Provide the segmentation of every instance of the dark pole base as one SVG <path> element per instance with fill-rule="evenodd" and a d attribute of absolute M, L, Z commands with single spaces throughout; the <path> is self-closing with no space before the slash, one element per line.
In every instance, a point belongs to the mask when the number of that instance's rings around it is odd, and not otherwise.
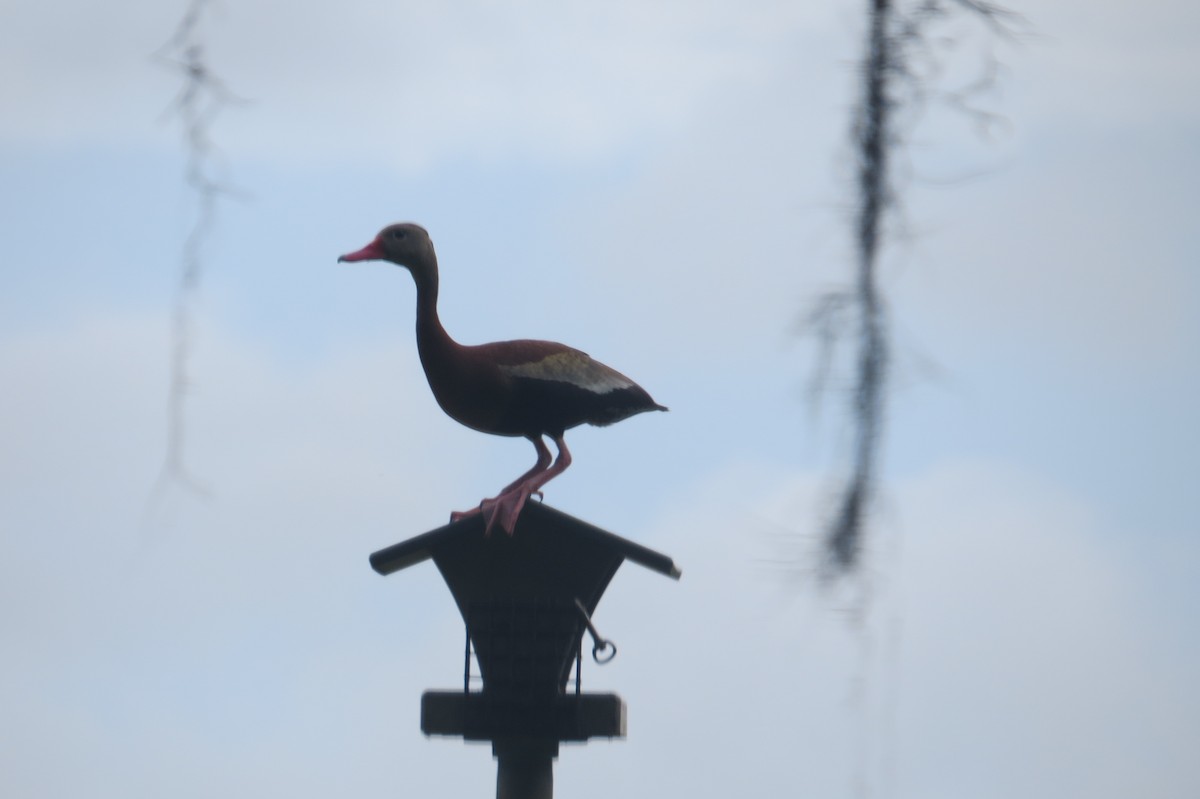
<path fill-rule="evenodd" d="M 497 799 L 553 799 L 553 761 L 557 754 L 558 746 L 557 741 L 533 740 L 500 740 L 493 743 L 493 752 L 497 760 Z"/>

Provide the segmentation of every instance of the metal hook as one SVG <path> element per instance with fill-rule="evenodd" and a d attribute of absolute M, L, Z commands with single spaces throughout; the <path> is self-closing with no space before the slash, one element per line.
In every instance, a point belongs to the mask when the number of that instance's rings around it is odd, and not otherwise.
<path fill-rule="evenodd" d="M 575 603 L 594 642 L 592 653 L 593 658 L 596 663 L 602 665 L 611 661 L 617 655 L 617 647 L 613 642 L 603 638 L 598 632 L 590 618 L 584 604 L 576 597 Z M 610 648 L 611 652 L 605 657 L 604 653 Z"/>

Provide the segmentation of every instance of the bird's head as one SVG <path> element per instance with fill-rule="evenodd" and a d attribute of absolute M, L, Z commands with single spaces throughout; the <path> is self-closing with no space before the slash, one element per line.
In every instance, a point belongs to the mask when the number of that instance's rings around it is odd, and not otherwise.
<path fill-rule="evenodd" d="M 369 244 L 357 251 L 340 256 L 338 262 L 351 262 L 375 260 L 385 260 L 405 267 L 412 271 L 429 269 L 436 263 L 432 243 L 426 230 L 420 226 L 412 223 L 397 223 L 384 228 Z"/>

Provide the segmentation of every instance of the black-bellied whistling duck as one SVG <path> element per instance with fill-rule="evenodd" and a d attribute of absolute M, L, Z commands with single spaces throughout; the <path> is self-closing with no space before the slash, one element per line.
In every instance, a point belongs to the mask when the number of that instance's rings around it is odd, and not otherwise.
<path fill-rule="evenodd" d="M 416 333 L 419 356 L 434 396 L 445 413 L 469 428 L 497 435 L 527 437 L 537 449 L 537 463 L 491 499 L 484 499 L 476 509 L 451 514 L 452 522 L 479 512 L 485 514 L 487 535 L 497 522 L 510 536 L 526 500 L 569 466 L 572 458 L 563 438 L 564 431 L 584 423 L 605 426 L 645 411 L 666 410 L 633 381 L 580 351 L 558 343 L 534 340 L 516 340 L 469 346 L 458 344 L 446 333 L 437 315 L 438 271 L 435 252 L 428 233 L 417 224 L 403 223 L 386 227 L 365 248 L 339 257 L 339 262 L 385 260 L 407 268 L 415 280 L 417 296 Z M 542 436 L 551 436 L 559 450 L 554 463 Z"/>

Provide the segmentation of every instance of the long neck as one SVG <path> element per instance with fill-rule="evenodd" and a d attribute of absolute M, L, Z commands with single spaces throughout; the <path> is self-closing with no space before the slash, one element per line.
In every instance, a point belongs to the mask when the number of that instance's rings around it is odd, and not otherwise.
<path fill-rule="evenodd" d="M 447 357 L 448 352 L 454 350 L 458 346 L 446 332 L 441 323 L 437 312 L 438 290 L 438 277 L 436 261 L 432 261 L 426 268 L 415 268 L 411 270 L 416 286 L 416 332 L 418 351 L 428 373 L 430 363 Z"/>

